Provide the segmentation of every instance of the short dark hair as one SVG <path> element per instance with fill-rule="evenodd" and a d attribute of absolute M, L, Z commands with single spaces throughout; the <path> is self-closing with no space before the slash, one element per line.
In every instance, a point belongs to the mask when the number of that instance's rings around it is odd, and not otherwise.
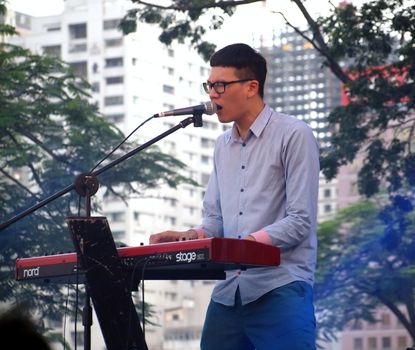
<path fill-rule="evenodd" d="M 36 325 L 27 312 L 23 311 L 22 307 L 15 307 L 8 310 L 0 315 L 0 338 L 2 342 L 12 344 L 14 349 L 29 349 L 50 350 L 51 348 L 47 340 L 43 336 L 37 328 Z"/>
<path fill-rule="evenodd" d="M 264 97 L 264 86 L 267 73 L 267 66 L 265 58 L 251 47 L 248 45 L 241 43 L 237 43 L 226 46 L 214 53 L 210 59 L 210 63 L 211 67 L 233 67 L 237 69 L 238 78 L 243 79 L 252 78 L 259 81 L 259 93 L 262 98 Z"/>

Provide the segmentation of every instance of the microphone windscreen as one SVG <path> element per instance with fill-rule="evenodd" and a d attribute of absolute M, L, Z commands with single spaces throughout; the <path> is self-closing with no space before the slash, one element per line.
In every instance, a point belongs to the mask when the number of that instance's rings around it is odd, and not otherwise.
<path fill-rule="evenodd" d="M 210 115 L 215 114 L 217 111 L 217 105 L 213 102 L 212 101 L 208 101 L 208 102 L 203 103 L 205 107 L 205 114 Z"/>

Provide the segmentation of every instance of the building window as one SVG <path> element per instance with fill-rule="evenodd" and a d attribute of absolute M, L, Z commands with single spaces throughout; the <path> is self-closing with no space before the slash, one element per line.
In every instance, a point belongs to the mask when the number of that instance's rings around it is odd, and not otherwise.
<path fill-rule="evenodd" d="M 213 148 L 215 143 L 215 141 L 214 140 L 202 137 L 201 140 L 201 147 L 204 148 Z"/>
<path fill-rule="evenodd" d="M 390 315 L 387 313 L 383 313 L 381 316 L 381 323 L 383 328 L 389 328 L 391 324 L 391 322 Z"/>
<path fill-rule="evenodd" d="M 202 155 L 201 158 L 201 163 L 204 164 L 209 165 L 211 161 L 211 157 L 204 155 Z"/>
<path fill-rule="evenodd" d="M 119 67 L 123 66 L 123 58 L 121 57 L 118 57 L 114 58 L 109 58 L 105 60 L 105 67 L 108 68 L 115 67 Z"/>
<path fill-rule="evenodd" d="M 377 338 L 373 337 L 369 337 L 368 340 L 368 350 L 378 350 L 377 345 Z"/>
<path fill-rule="evenodd" d="M 218 128 L 218 124 L 213 122 L 208 121 L 204 121 L 204 128 L 212 130 L 217 130 Z"/>
<path fill-rule="evenodd" d="M 87 77 L 87 63 L 86 61 L 83 61 L 79 62 L 70 62 L 69 64 L 70 66 L 73 70 L 75 75 L 85 78 Z"/>
<path fill-rule="evenodd" d="M 176 219 L 175 217 L 167 216 L 166 216 L 164 221 L 170 225 L 176 225 L 177 220 Z"/>
<path fill-rule="evenodd" d="M 163 85 L 163 92 L 170 94 L 174 94 L 175 90 L 173 86 L 167 85 Z"/>
<path fill-rule="evenodd" d="M 120 19 L 112 19 L 108 20 L 104 20 L 103 25 L 103 29 L 106 30 L 117 29 L 120 22 Z"/>
<path fill-rule="evenodd" d="M 209 70 L 205 67 L 200 67 L 200 76 L 203 77 L 207 77 L 209 73 Z"/>
<path fill-rule="evenodd" d="M 177 199 L 173 198 L 166 197 L 165 199 L 164 197 L 164 201 L 171 207 L 177 207 Z"/>
<path fill-rule="evenodd" d="M 82 39 L 87 38 L 87 25 L 86 23 L 83 23 L 79 24 L 75 24 L 69 25 L 69 36 L 71 40 L 76 39 Z"/>
<path fill-rule="evenodd" d="M 94 92 L 98 93 L 100 90 L 100 83 L 98 82 L 93 82 L 91 86 L 93 92 Z"/>
<path fill-rule="evenodd" d="M 60 31 L 61 29 L 60 23 L 55 23 L 57 24 L 52 24 L 48 25 L 48 27 L 46 29 L 47 33 L 48 32 Z"/>
<path fill-rule="evenodd" d="M 351 327 L 352 330 L 361 330 L 363 329 L 363 325 L 362 321 L 358 320 L 354 320 L 354 321 Z M 331 206 L 329 204 L 328 206 L 330 207 L 329 211 L 331 210 Z M 324 211 L 327 212 L 326 210 Z M 325 208 L 326 209 L 326 205 Z"/>
<path fill-rule="evenodd" d="M 60 58 L 61 56 L 61 45 L 52 45 L 48 46 L 44 46 L 43 49 L 44 54 L 54 57 Z"/>
<path fill-rule="evenodd" d="M 115 38 L 111 39 L 106 39 L 105 42 L 105 46 L 108 47 L 117 47 L 122 45 L 122 38 Z"/>
<path fill-rule="evenodd" d="M 108 213 L 107 215 L 110 221 L 115 222 L 123 222 L 125 219 L 125 212 L 111 212 L 113 213 Z"/>
<path fill-rule="evenodd" d="M 330 213 L 332 210 L 332 206 L 330 204 L 326 204 L 325 206 L 324 204 L 324 213 Z"/>
<path fill-rule="evenodd" d="M 405 336 L 399 336 L 397 340 L 398 344 L 398 348 L 401 349 L 405 349 L 408 345 L 407 337 Z"/>
<path fill-rule="evenodd" d="M 201 182 L 203 186 L 206 186 L 208 183 L 210 176 L 210 174 L 206 173 L 202 173 L 201 176 Z"/>
<path fill-rule="evenodd" d="M 113 236 L 114 240 L 120 240 L 124 239 L 126 235 L 125 231 L 121 230 L 119 231 L 112 231 Z"/>
<path fill-rule="evenodd" d="M 111 115 L 106 115 L 107 121 L 111 123 L 119 123 L 123 121 L 124 119 L 124 114 L 109 114 Z"/>
<path fill-rule="evenodd" d="M 324 189 L 324 198 L 330 198 L 331 196 L 331 190 L 329 189 Z"/>
<path fill-rule="evenodd" d="M 354 338 L 353 341 L 353 350 L 363 350 L 363 339 L 361 338 Z"/>
<path fill-rule="evenodd" d="M 68 49 L 69 53 L 75 53 L 86 52 L 87 50 L 87 44 L 85 43 L 79 43 L 75 44 L 69 44 L 69 48 Z"/>
<path fill-rule="evenodd" d="M 107 85 L 122 84 L 123 82 L 123 76 L 117 76 L 113 77 L 107 77 L 106 79 L 106 83 Z"/>
<path fill-rule="evenodd" d="M 382 337 L 382 345 L 381 350 L 391 350 L 391 338 L 389 337 Z"/>
<path fill-rule="evenodd" d="M 105 97 L 104 101 L 104 105 L 107 106 L 122 105 L 124 101 L 123 100 L 123 96 L 121 95 L 117 96 L 109 96 Z"/>

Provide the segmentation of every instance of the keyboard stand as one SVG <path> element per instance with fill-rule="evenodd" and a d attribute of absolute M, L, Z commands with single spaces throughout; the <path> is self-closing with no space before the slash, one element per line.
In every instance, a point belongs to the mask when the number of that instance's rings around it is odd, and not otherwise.
<path fill-rule="evenodd" d="M 108 350 L 126 349 L 131 350 L 148 350 L 138 316 L 127 283 L 126 277 L 120 261 L 109 225 L 105 217 L 68 217 L 66 221 L 72 234 L 73 241 L 81 268 L 85 271 L 85 278 L 87 294 L 91 297 L 104 339 Z"/>

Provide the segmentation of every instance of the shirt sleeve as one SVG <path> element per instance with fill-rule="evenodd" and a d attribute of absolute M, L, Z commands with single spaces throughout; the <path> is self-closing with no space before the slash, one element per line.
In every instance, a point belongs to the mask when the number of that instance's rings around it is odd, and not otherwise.
<path fill-rule="evenodd" d="M 318 144 L 310 128 L 305 123 L 295 123 L 295 127 L 287 136 L 282 153 L 282 160 L 284 168 L 284 172 L 286 188 L 286 205 L 285 203 L 286 216 L 282 219 L 276 221 L 253 234 L 254 237 L 265 243 L 271 243 L 283 249 L 288 249 L 297 245 L 313 232 L 315 233 L 316 225 L 318 193 L 319 175 L 319 149 Z M 269 234 L 269 239 L 264 235 L 264 231 Z"/>

